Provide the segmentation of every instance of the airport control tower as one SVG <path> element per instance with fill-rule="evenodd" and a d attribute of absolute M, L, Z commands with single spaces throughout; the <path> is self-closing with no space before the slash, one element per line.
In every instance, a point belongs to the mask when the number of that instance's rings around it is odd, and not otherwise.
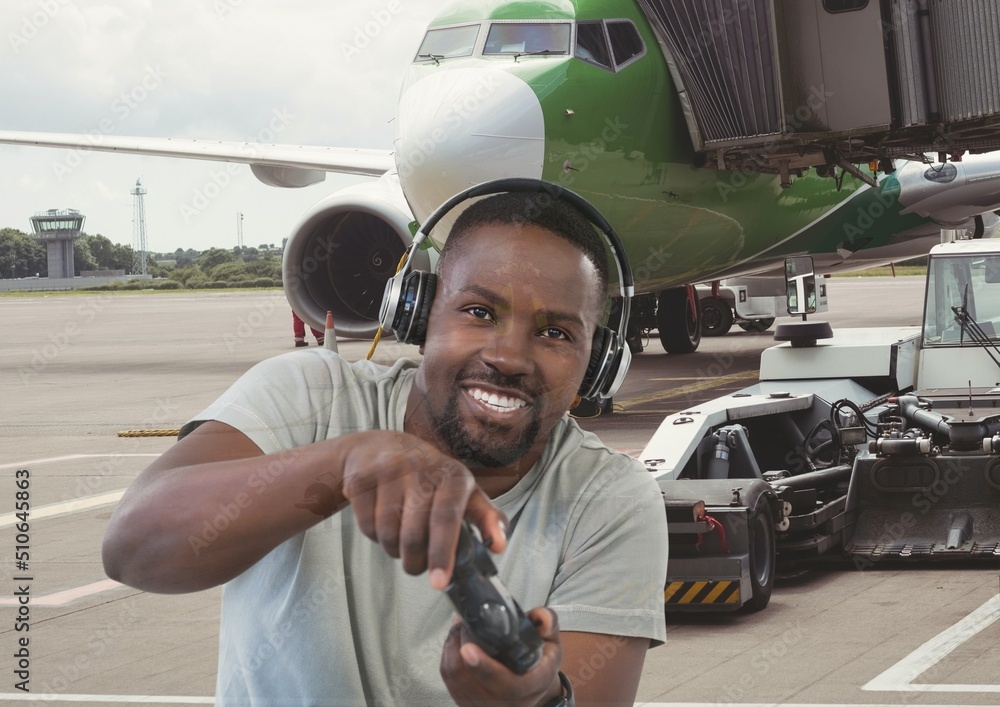
<path fill-rule="evenodd" d="M 48 263 L 48 278 L 73 278 L 75 273 L 74 241 L 81 237 L 85 216 L 73 209 L 51 209 L 36 214 L 30 219 L 35 237 L 46 244 Z"/>

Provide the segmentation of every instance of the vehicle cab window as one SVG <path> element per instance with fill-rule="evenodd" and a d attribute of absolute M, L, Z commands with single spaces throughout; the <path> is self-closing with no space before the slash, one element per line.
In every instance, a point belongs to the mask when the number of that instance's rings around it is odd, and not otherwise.
<path fill-rule="evenodd" d="M 430 29 L 426 34 L 415 57 L 416 62 L 436 61 L 440 59 L 472 55 L 480 29 L 480 24 L 473 24 L 460 26 Z"/>
<path fill-rule="evenodd" d="M 526 54 L 553 55 L 565 55 L 569 54 L 571 26 L 568 22 L 559 23 L 539 22 L 493 22 L 489 28 L 483 55 Z"/>

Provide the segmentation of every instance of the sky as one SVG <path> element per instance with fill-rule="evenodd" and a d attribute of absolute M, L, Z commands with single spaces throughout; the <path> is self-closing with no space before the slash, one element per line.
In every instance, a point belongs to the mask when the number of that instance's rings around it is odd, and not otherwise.
<path fill-rule="evenodd" d="M 404 71 L 415 54 L 427 25 L 443 4 L 438 0 L 176 0 L 169 2 L 146 0 L 5 0 L 0 19 L 0 130 L 83 133 L 391 149 L 394 117 Z M 147 240 L 150 252 L 236 246 L 238 213 L 242 213 L 243 245 L 280 244 L 308 208 L 331 192 L 367 180 L 356 176 L 328 174 L 325 182 L 301 189 L 281 189 L 260 184 L 244 164 L 233 175 L 223 174 L 227 163 L 0 145 L 0 226 L 30 232 L 30 217 L 40 210 L 74 208 L 86 215 L 85 232 L 102 234 L 117 243 L 133 243 L 133 189 L 138 178 L 144 186 Z"/>

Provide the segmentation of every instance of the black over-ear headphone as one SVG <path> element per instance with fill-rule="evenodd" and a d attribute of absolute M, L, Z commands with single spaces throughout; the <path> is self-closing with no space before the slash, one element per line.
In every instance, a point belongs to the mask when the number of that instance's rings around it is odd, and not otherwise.
<path fill-rule="evenodd" d="M 423 345 L 437 282 L 435 274 L 410 269 L 411 256 L 420 246 L 437 223 L 458 204 L 470 198 L 506 192 L 540 193 L 567 202 L 603 233 L 609 245 L 618 269 L 621 298 L 618 324 L 615 329 L 599 326 L 594 334 L 590 361 L 578 394 L 581 398 L 598 401 L 613 396 L 621 386 L 631 361 L 631 351 L 624 340 L 634 288 L 631 269 L 621 240 L 607 221 L 596 208 L 578 194 L 554 183 L 528 178 L 505 178 L 482 183 L 457 194 L 445 202 L 433 212 L 415 235 L 407 253 L 405 264 L 397 274 L 387 282 L 379 318 L 383 331 L 388 321 L 399 342 Z"/>

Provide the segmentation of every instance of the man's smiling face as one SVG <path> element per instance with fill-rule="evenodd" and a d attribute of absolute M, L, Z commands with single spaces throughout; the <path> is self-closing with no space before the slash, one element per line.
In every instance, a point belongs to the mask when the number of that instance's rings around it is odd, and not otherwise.
<path fill-rule="evenodd" d="M 505 467 L 523 459 L 532 464 L 543 448 L 549 432 L 570 406 L 589 363 L 591 344 L 604 296 L 594 265 L 575 244 L 536 225 L 486 224 L 467 234 L 461 248 L 449 255 L 448 264 L 440 274 L 430 317 L 417 385 L 424 398 L 413 414 L 455 457 L 472 466 Z"/>

